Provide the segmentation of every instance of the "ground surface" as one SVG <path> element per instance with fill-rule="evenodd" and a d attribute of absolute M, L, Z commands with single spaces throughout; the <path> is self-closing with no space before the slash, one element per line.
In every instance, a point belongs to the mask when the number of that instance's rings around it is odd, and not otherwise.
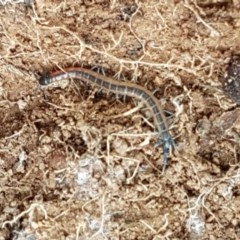
<path fill-rule="evenodd" d="M 231 56 L 240 52 L 240 6 L 238 0 L 196 0 L 128 1 L 109 0 L 51 1 L 37 0 L 26 6 L 20 3 L 13 4 L 1 0 L 0 13 L 0 158 L 0 239 L 124 239 L 128 240 L 163 239 L 240 239 L 240 170 L 239 165 L 240 111 L 236 104 L 224 95 L 221 88 L 221 80 Z M 162 148 L 154 148 L 155 137 L 152 119 L 147 120 L 149 112 L 132 99 L 117 99 L 111 95 L 97 92 L 98 89 L 84 84 L 78 85 L 71 81 L 57 87 L 39 88 L 37 79 L 41 74 L 68 66 L 82 66 L 89 68 L 99 66 L 104 69 L 106 75 L 112 77 L 116 74 L 119 81 L 132 81 L 151 90 L 158 89 L 157 95 L 165 109 L 171 113 L 172 132 L 178 149 L 170 157 L 165 174 L 161 175 L 162 163 Z"/>

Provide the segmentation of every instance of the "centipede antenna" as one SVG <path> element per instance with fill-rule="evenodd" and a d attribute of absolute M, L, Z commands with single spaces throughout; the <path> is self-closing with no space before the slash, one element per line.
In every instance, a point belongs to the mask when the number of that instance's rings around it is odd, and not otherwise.
<path fill-rule="evenodd" d="M 36 89 L 39 93 L 41 90 L 41 84 L 40 86 L 39 81 L 37 85 L 36 83 Z"/>
<path fill-rule="evenodd" d="M 171 138 L 169 138 L 163 142 L 163 160 L 162 175 L 164 175 L 167 164 L 167 161 L 169 150 L 173 150 L 175 148 L 175 144 L 173 139 Z"/>
<path fill-rule="evenodd" d="M 163 162 L 162 171 L 162 175 L 164 175 L 167 164 L 167 160 L 168 154 L 169 149 L 165 146 L 166 144 L 163 146 Z"/>
<path fill-rule="evenodd" d="M 41 86 L 39 82 L 39 80 L 41 76 L 40 74 L 35 73 L 34 76 L 36 80 L 37 78 L 37 82 L 36 87 L 37 91 L 40 91 L 41 90 Z"/>
<path fill-rule="evenodd" d="M 160 146 L 161 144 L 163 148 L 163 163 L 162 170 L 162 174 L 163 176 L 167 165 L 168 153 L 169 155 L 169 150 L 174 150 L 176 146 L 174 141 L 175 140 L 170 137 L 168 137 L 165 139 L 161 138 L 155 143 L 154 147 L 156 148 Z"/>

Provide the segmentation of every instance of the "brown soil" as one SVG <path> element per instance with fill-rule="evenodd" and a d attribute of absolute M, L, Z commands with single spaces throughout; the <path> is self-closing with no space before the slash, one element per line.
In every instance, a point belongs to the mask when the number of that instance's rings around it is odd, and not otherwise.
<path fill-rule="evenodd" d="M 0 1 L 0 103 L 0 239 L 79 239 L 122 239 L 130 240 L 191 239 L 240 239 L 240 153 L 239 149 L 240 129 L 240 111 L 236 104 L 224 95 L 221 86 L 221 79 L 232 55 L 240 54 L 240 6 L 238 0 L 161 0 L 134 0 L 104 0 L 54 1 L 36 0 L 27 5 L 12 1 Z M 171 133 L 175 138 L 177 149 L 170 155 L 166 171 L 162 176 L 162 148 L 154 148 L 155 139 L 153 123 L 148 112 L 132 99 L 117 99 L 110 94 L 99 93 L 97 88 L 72 82 L 55 87 L 40 88 L 37 79 L 48 72 L 69 66 L 100 67 L 109 78 L 117 74 L 119 81 L 133 81 L 151 90 L 158 89 L 157 95 L 165 108 L 171 113 Z"/>

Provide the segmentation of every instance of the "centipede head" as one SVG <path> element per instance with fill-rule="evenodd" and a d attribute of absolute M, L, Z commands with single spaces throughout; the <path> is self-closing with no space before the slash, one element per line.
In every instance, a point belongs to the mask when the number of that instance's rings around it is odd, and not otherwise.
<path fill-rule="evenodd" d="M 51 83 L 51 80 L 49 76 L 48 75 L 44 75 L 40 77 L 39 80 L 38 79 L 40 85 L 47 85 Z"/>

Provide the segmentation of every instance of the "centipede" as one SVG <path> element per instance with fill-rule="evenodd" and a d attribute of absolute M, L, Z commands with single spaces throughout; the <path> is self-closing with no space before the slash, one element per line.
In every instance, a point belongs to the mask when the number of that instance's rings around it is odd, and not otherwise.
<path fill-rule="evenodd" d="M 164 173 L 165 169 L 166 169 L 169 151 L 174 149 L 175 145 L 172 137 L 169 130 L 169 126 L 163 109 L 158 98 L 150 91 L 144 87 L 132 82 L 125 82 L 114 79 L 89 69 L 80 67 L 70 67 L 61 70 L 57 70 L 44 75 L 39 78 L 39 85 L 46 86 L 67 79 L 73 79 L 82 81 L 94 86 L 95 86 L 108 92 L 114 93 L 118 96 L 128 97 L 132 97 L 144 102 L 149 109 L 152 114 L 157 132 L 158 137 L 156 142 L 155 147 L 162 145 L 163 151 L 163 163 L 162 172 Z"/>

